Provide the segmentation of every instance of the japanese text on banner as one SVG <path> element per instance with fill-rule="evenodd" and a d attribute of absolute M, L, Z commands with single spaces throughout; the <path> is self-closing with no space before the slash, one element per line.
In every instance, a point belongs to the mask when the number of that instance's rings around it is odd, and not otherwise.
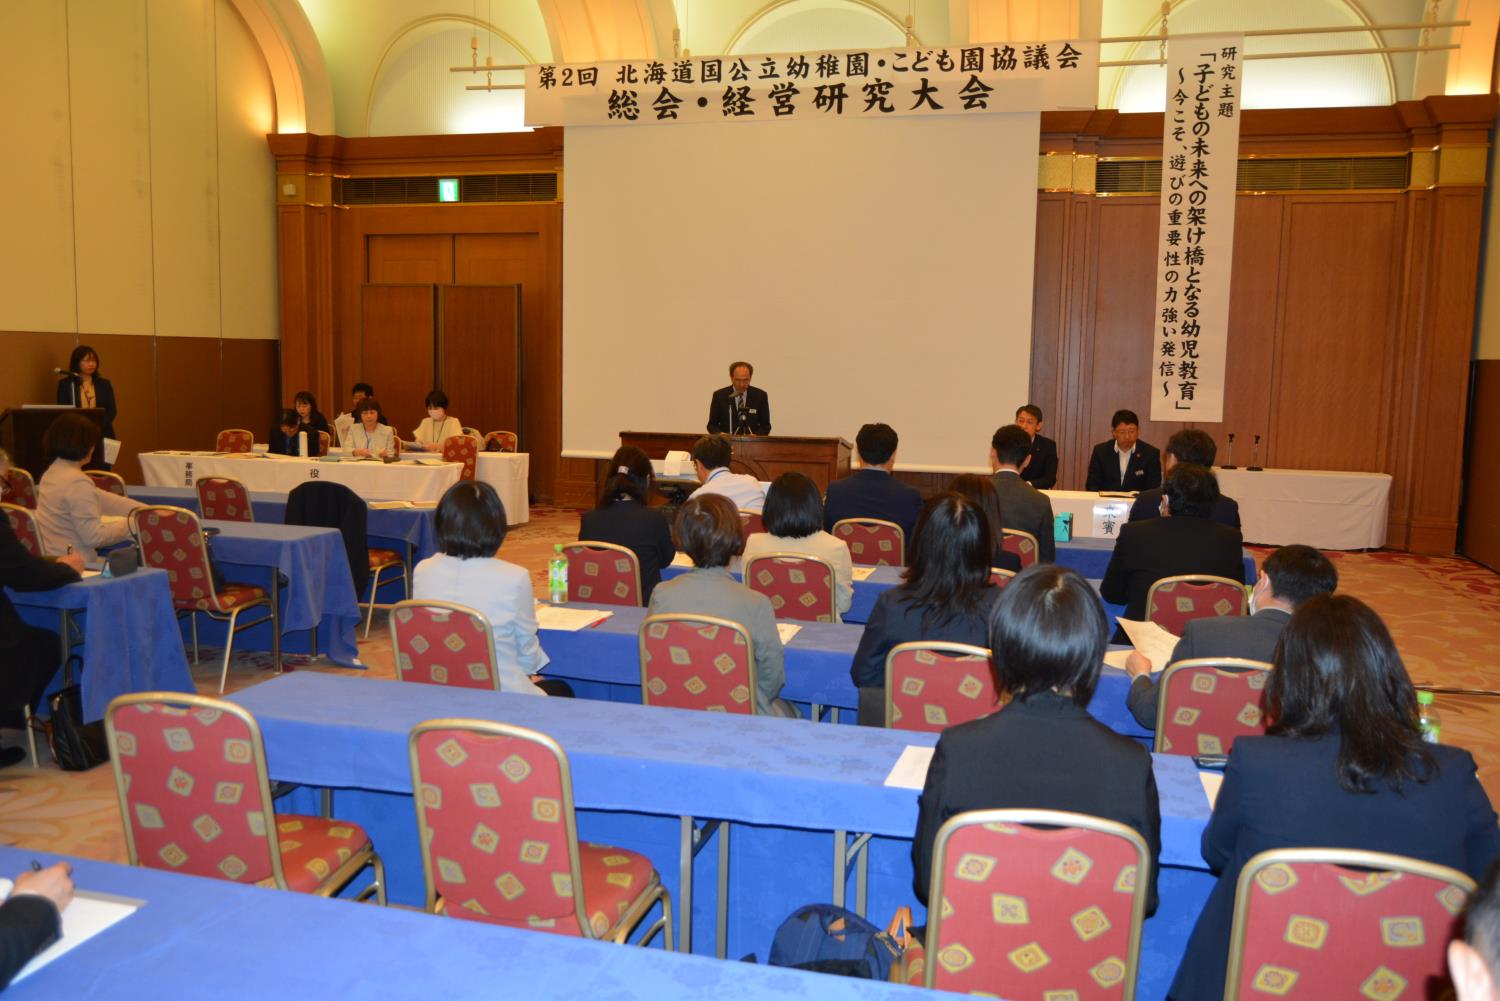
<path fill-rule="evenodd" d="M 1097 41 L 1073 40 L 983 44 L 950 47 L 831 51 L 778 55 L 724 56 L 527 66 L 525 120 L 527 125 L 636 125 L 720 121 L 765 121 L 977 114 L 1095 107 L 1099 50 Z"/>
<path fill-rule="evenodd" d="M 1243 36 L 1188 37 L 1169 43 L 1166 111 L 1164 119 L 1157 291 L 1153 319 L 1155 333 L 1151 360 L 1152 421 L 1222 421 L 1237 174 Z"/>

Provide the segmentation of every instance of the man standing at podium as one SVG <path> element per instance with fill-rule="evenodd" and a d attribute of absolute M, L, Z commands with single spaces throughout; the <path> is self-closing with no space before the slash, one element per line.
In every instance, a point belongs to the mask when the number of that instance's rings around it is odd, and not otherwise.
<path fill-rule="evenodd" d="M 746 361 L 736 361 L 729 367 L 731 385 L 717 390 L 712 396 L 707 429 L 708 433 L 770 435 L 771 425 L 768 396 L 765 391 L 750 385 L 754 367 Z"/>

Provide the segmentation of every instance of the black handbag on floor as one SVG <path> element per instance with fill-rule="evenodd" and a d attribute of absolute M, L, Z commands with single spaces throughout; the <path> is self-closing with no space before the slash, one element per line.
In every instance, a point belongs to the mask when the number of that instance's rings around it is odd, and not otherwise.
<path fill-rule="evenodd" d="M 50 718 L 47 734 L 47 742 L 53 758 L 64 771 L 82 771 L 91 769 L 110 760 L 103 721 L 84 724 L 82 720 L 81 687 L 75 683 L 62 688 L 47 698 Z"/>

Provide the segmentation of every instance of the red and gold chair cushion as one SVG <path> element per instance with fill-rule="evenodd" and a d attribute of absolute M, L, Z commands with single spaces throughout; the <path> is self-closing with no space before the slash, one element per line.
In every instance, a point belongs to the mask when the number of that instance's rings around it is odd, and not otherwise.
<path fill-rule="evenodd" d="M 643 604 L 638 560 L 634 552 L 623 547 L 587 542 L 564 545 L 563 552 L 568 561 L 569 601 L 635 606 Z"/>
<path fill-rule="evenodd" d="M 26 551 L 33 556 L 41 558 L 44 554 L 38 523 L 32 510 L 20 506 L 6 503 L 3 507 L 14 535 Z"/>
<path fill-rule="evenodd" d="M 247 430 L 239 429 L 227 429 L 218 433 L 215 446 L 215 451 L 233 453 L 245 453 L 253 451 L 254 441 L 253 433 Z"/>
<path fill-rule="evenodd" d="M 284 814 L 277 817 L 277 837 L 282 859 L 283 876 L 288 889 L 296 892 L 315 893 L 329 877 L 358 853 L 371 848 L 370 839 L 358 824 L 306 815 Z M 259 885 L 274 887 L 274 879 L 259 880 Z"/>
<path fill-rule="evenodd" d="M 1001 568 L 991 567 L 989 580 L 992 585 L 1002 589 L 1016 576 L 1015 572 L 1002 569 Z"/>
<path fill-rule="evenodd" d="M 1005 529 L 1002 538 L 1002 548 L 1007 552 L 1014 554 L 1020 559 L 1023 570 L 1037 563 L 1039 559 L 1039 546 L 1035 537 L 1029 533 L 1017 530 Z"/>
<path fill-rule="evenodd" d="M 835 523 L 832 533 L 848 545 L 853 563 L 857 565 L 874 566 L 904 566 L 904 534 L 899 525 L 875 519 L 846 519 Z"/>
<path fill-rule="evenodd" d="M 1181 662 L 1167 668 L 1160 680 L 1160 709 L 1154 741 L 1154 751 L 1187 755 L 1228 754 L 1238 737 L 1263 734 L 1266 726 L 1261 706 L 1269 668 L 1232 670 L 1211 666 Z"/>
<path fill-rule="evenodd" d="M 1195 619 L 1245 614 L 1247 600 L 1243 586 L 1231 580 L 1211 578 L 1172 578 L 1158 581 L 1147 594 L 1146 618 L 1177 636 L 1181 636 L 1187 623 Z"/>
<path fill-rule="evenodd" d="M 788 555 L 767 555 L 752 558 L 745 566 L 744 579 L 748 587 L 767 596 L 777 618 L 803 621 L 838 622 L 835 598 L 835 575 L 831 565 L 820 559 Z"/>
<path fill-rule="evenodd" d="M 453 607 L 402 602 L 391 613 L 392 642 L 398 680 L 495 691 L 500 687 L 491 626 L 480 613 Z"/>
<path fill-rule="evenodd" d="M 207 477 L 197 481 L 195 485 L 202 517 L 207 520 L 220 520 L 250 522 L 254 520 L 252 506 L 248 491 L 240 481 L 225 477 Z"/>
<path fill-rule="evenodd" d="M 0 484 L 0 501 L 33 510 L 37 509 L 37 501 L 35 483 L 29 472 L 12 466 L 6 473 Z"/>
<path fill-rule="evenodd" d="M 187 510 L 167 507 L 146 507 L 135 512 L 136 533 L 146 566 L 166 570 L 175 608 L 182 610 L 222 612 L 269 600 L 264 589 L 247 585 L 230 584 L 221 592 L 214 591 L 205 545 L 197 517 Z"/>
<path fill-rule="evenodd" d="M 479 444 L 474 438 L 462 434 L 447 437 L 442 444 L 442 456 L 445 461 L 462 463 L 459 481 L 471 481 L 475 479 Z"/>
<path fill-rule="evenodd" d="M 514 453 L 518 451 L 518 437 L 514 432 L 506 431 L 492 431 L 484 436 L 484 451 L 497 451 Z"/>
<path fill-rule="evenodd" d="M 643 621 L 640 634 L 640 653 L 644 704 L 740 714 L 754 714 L 753 652 L 748 634 L 730 623 L 689 617 L 652 616 Z"/>
<path fill-rule="evenodd" d="M 994 713 L 999 703 L 988 651 L 977 648 L 960 649 L 958 645 L 927 644 L 899 644 L 887 657 L 886 689 L 889 708 L 886 726 L 890 728 L 934 732 Z"/>
<path fill-rule="evenodd" d="M 380 570 L 403 564 L 403 558 L 399 552 L 388 549 L 370 547 L 368 551 L 369 568 L 371 571 Z"/>
<path fill-rule="evenodd" d="M 603 938 L 624 916 L 631 905 L 651 883 L 655 871 L 649 859 L 637 852 L 584 842 L 579 845 L 580 863 L 583 875 L 585 907 L 593 936 Z"/>

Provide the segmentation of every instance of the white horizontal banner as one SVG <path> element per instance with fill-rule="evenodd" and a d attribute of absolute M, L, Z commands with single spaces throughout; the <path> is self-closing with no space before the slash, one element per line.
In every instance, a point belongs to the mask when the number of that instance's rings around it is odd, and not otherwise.
<path fill-rule="evenodd" d="M 621 125 L 854 118 L 871 119 L 887 116 L 938 116 L 1092 108 L 1096 106 L 1099 47 L 1096 41 L 1072 40 L 982 44 L 955 47 L 828 51 L 793 54 L 529 65 L 526 70 L 525 119 L 528 126 Z"/>

